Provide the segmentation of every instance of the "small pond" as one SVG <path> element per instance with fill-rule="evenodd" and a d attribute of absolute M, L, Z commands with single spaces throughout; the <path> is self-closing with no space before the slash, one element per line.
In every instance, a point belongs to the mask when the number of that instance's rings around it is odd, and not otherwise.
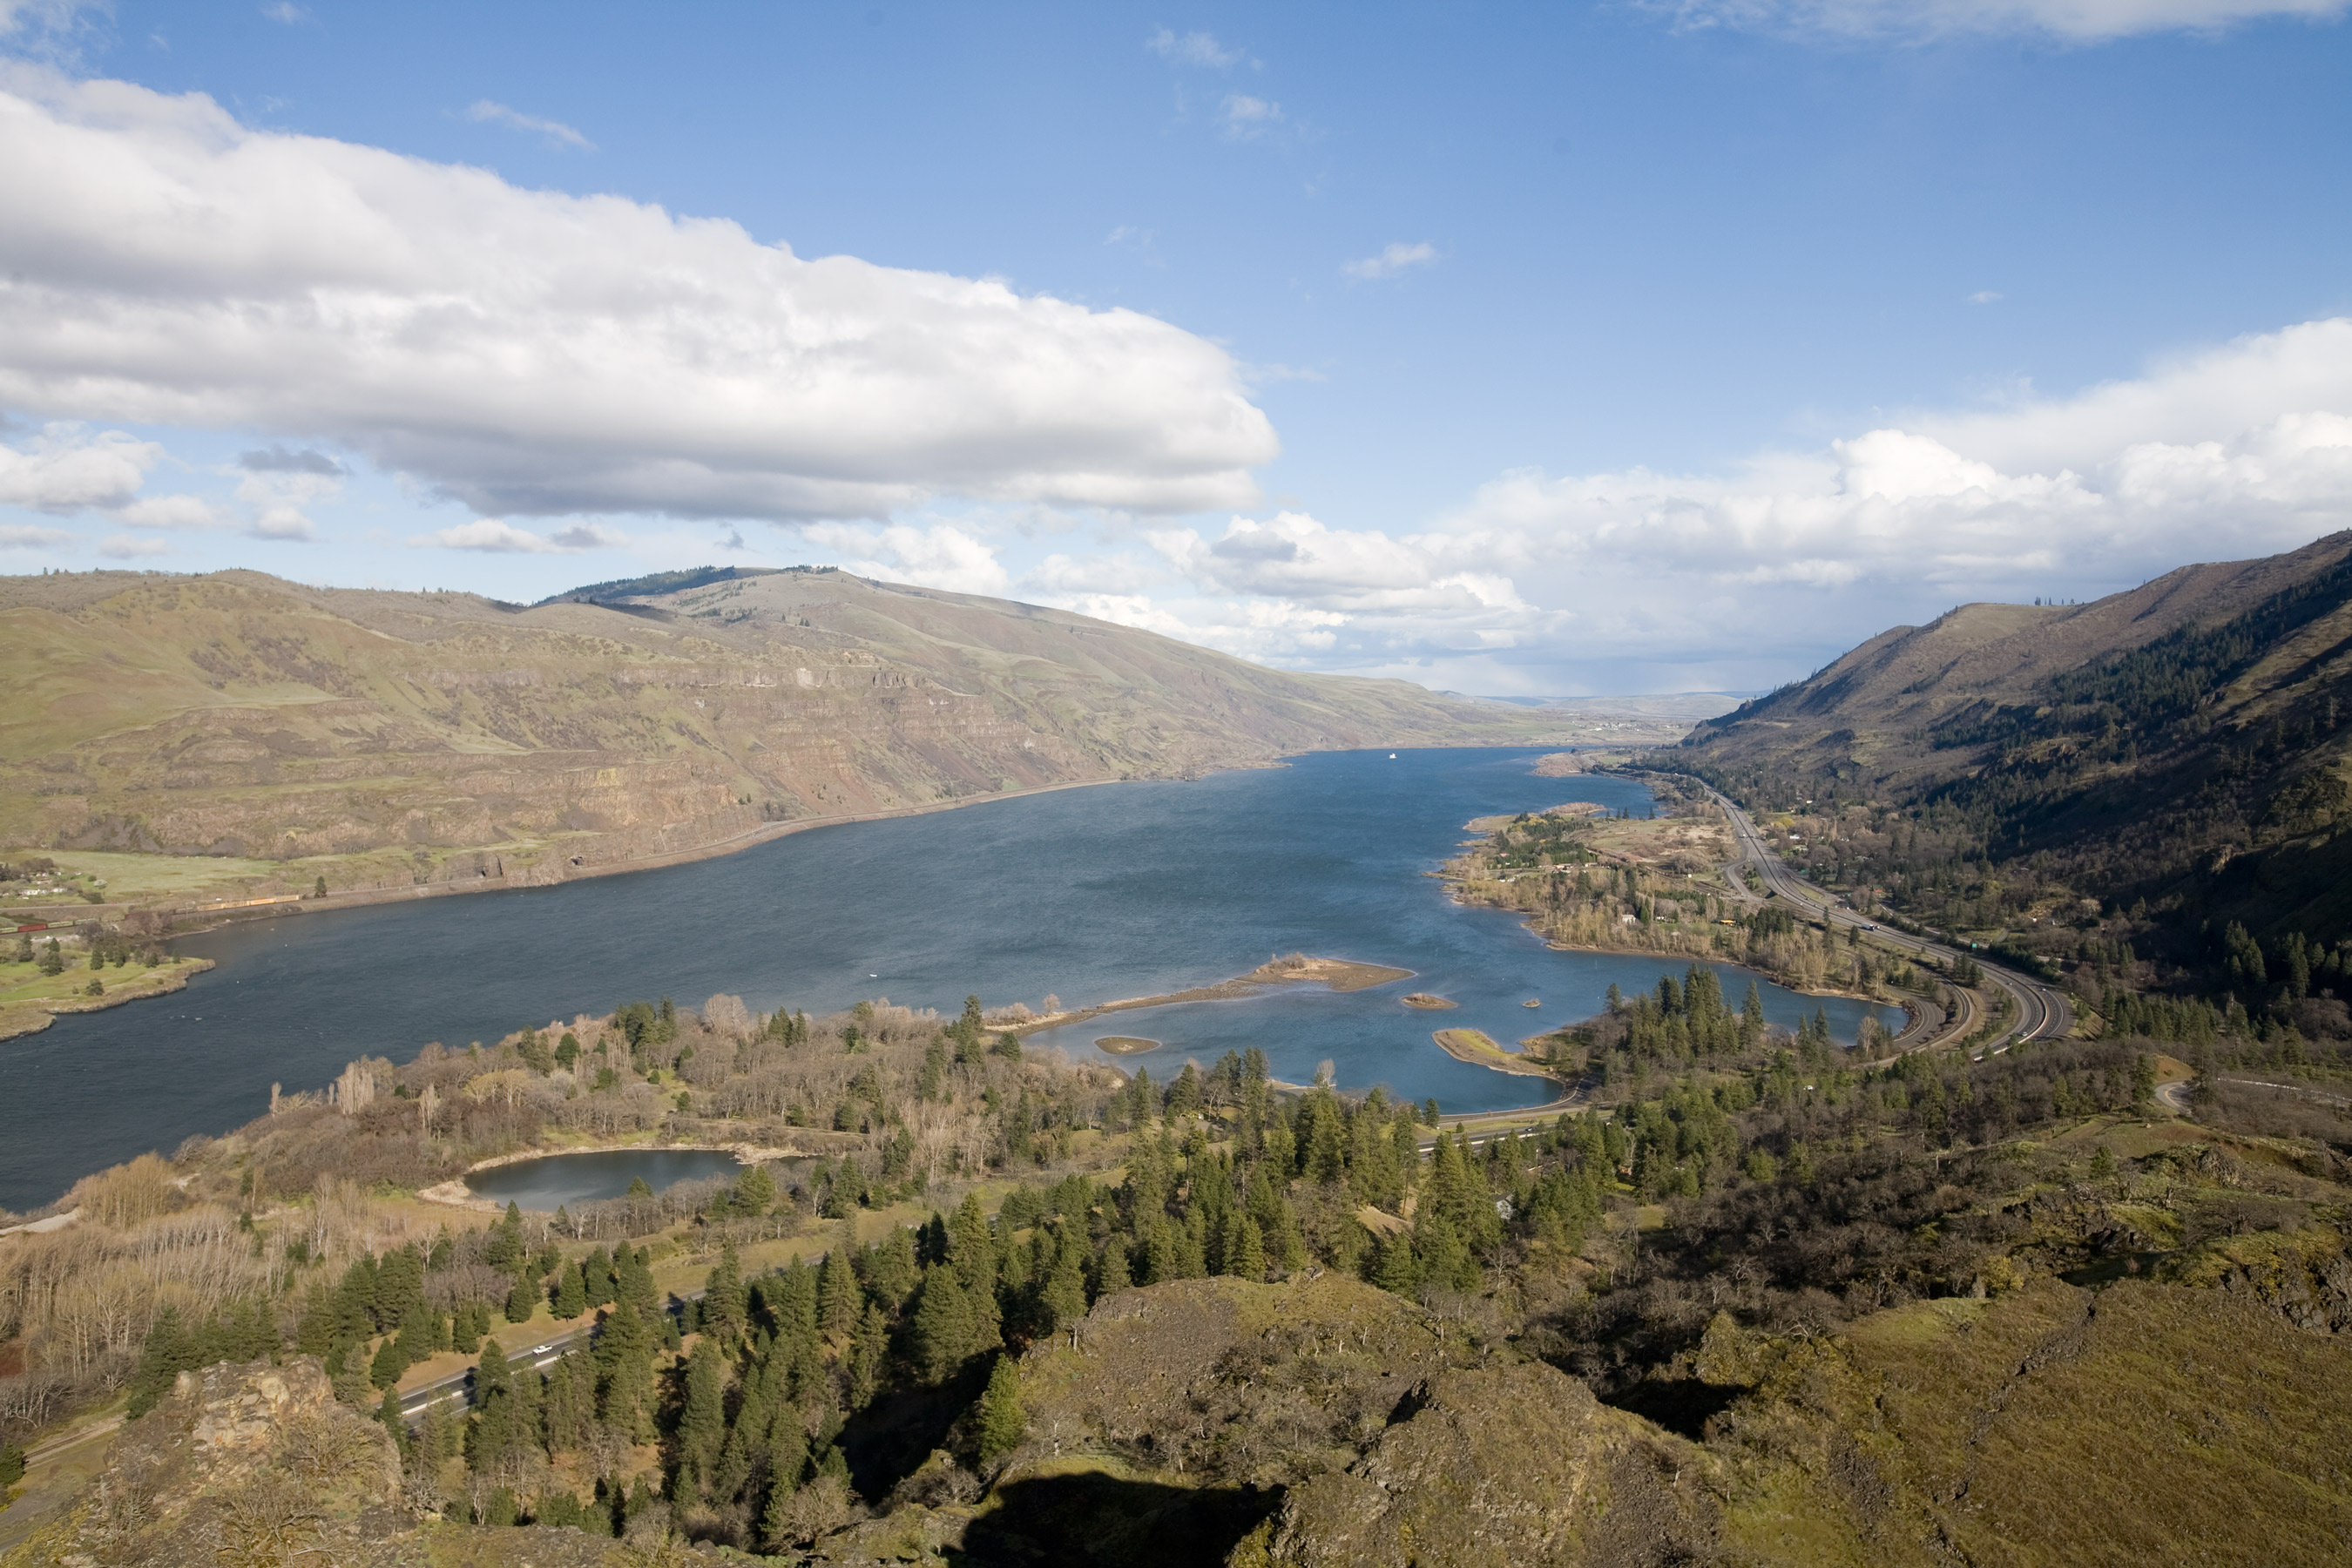
<path fill-rule="evenodd" d="M 552 1212 L 563 1205 L 625 1197 L 634 1181 L 641 1179 L 656 1193 L 682 1182 L 719 1177 L 732 1179 L 742 1168 L 734 1155 L 724 1151 L 702 1149 L 645 1149 L 549 1155 L 478 1171 L 466 1179 L 473 1194 L 503 1205 L 511 1201 L 524 1209 Z"/>

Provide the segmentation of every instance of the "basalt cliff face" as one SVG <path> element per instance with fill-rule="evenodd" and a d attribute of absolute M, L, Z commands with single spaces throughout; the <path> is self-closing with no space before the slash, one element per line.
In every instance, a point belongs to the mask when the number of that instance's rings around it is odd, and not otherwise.
<path fill-rule="evenodd" d="M 116 572 L 0 579 L 0 835 L 18 846 L 294 858 L 367 857 L 329 878 L 337 889 L 411 882 L 553 880 L 602 866 L 704 852 L 798 821 L 936 805 L 1026 788 L 1132 777 L 1179 777 L 1314 749 L 1576 739 L 1571 720 L 1438 696 L 1412 684 L 1279 672 L 1143 631 L 1032 605 L 870 582 L 830 569 L 687 574 L 604 586 L 528 608 L 465 595 L 316 589 L 244 571 L 192 577 Z"/>

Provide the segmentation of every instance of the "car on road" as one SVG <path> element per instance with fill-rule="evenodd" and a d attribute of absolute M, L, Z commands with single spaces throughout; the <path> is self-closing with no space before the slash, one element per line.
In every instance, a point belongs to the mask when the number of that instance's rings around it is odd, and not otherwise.
<path fill-rule="evenodd" d="M 529 1353 L 535 1356 L 549 1353 L 554 1350 L 555 1346 L 551 1343 L 543 1343 L 533 1346 Z"/>

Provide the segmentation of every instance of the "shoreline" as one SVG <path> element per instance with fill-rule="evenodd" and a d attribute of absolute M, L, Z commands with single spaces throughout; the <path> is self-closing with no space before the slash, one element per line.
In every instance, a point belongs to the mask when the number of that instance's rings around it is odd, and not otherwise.
<path fill-rule="evenodd" d="M 488 1157 L 474 1163 L 456 1176 L 416 1191 L 420 1201 L 476 1212 L 502 1212 L 504 1205 L 473 1194 L 467 1179 L 480 1172 L 551 1158 L 603 1153 L 727 1152 L 746 1167 L 772 1161 L 824 1157 L 827 1151 L 764 1145 L 749 1142 L 640 1142 L 539 1148 Z"/>
<path fill-rule="evenodd" d="M 172 938 L 198 935 L 248 921 L 488 892 L 525 892 L 556 888 L 599 878 L 630 874 L 727 857 L 807 830 L 934 814 L 1061 791 L 1137 781 L 1126 777 L 1067 781 L 921 805 L 768 823 L 691 847 L 573 867 L 566 874 L 551 878 L 491 876 L 406 887 L 361 889 L 324 895 L 291 894 L 226 904 L 173 909 L 141 906 L 173 922 L 196 921 L 171 931 Z M 91 906 L 97 911 L 132 912 L 133 905 Z M 1231 769 L 1277 764 L 1234 763 Z"/>
<path fill-rule="evenodd" d="M 58 1016 L 95 1013 L 183 992 L 193 976 L 216 968 L 218 961 L 178 954 L 169 972 L 100 997 L 76 996 L 11 1004 L 0 1008 L 0 1043 L 47 1031 Z"/>
<path fill-rule="evenodd" d="M 1417 972 L 1345 960 L 1309 957 L 1301 966 L 1286 966 L 1276 959 L 1246 974 L 1212 984 L 1158 995 L 1121 999 L 1087 1007 L 1036 1016 L 988 1028 L 1019 1037 L 1087 1022 L 1112 1013 L 1192 1002 L 1234 1000 L 1255 995 L 1266 987 L 1299 982 L 1319 981 L 1335 993 L 1372 989 L 1414 977 Z M 1108 1054 L 1149 1054 L 1137 1051 Z"/>

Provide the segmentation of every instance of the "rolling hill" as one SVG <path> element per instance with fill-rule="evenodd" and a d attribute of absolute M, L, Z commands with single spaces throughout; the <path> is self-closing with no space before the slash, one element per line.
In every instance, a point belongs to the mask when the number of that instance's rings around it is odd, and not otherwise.
<path fill-rule="evenodd" d="M 746 842 L 796 821 L 935 805 L 1014 790 L 1129 777 L 1175 777 L 1325 748 L 1591 740 L 1572 715 L 1443 698 L 1408 683 L 1281 672 L 1150 633 L 1056 610 L 864 580 L 829 568 L 753 573 L 719 569 L 595 585 L 529 607 L 457 595 L 310 588 L 247 571 L 190 577 L 126 572 L 0 578 L 0 841 L 24 847 L 209 855 L 269 862 L 307 890 L 315 868 L 336 890 L 447 881 L 538 881 Z"/>
<path fill-rule="evenodd" d="M 1671 756 L 1680 764 L 1784 806 L 1814 795 L 1871 800 L 1964 827 L 1977 862 L 2062 881 L 2112 903 L 2147 903 L 2182 931 L 2240 921 L 2258 935 L 2301 932 L 2325 946 L 2352 934 L 2352 821 L 2345 778 L 2352 706 L 2352 533 L 2337 532 L 2294 552 L 2254 561 L 2187 566 L 2128 592 L 2076 606 L 1964 605 L 1924 627 L 1894 627 L 1811 677 L 1696 728 Z M 1881 855 L 1880 873 L 1901 860 Z"/>

